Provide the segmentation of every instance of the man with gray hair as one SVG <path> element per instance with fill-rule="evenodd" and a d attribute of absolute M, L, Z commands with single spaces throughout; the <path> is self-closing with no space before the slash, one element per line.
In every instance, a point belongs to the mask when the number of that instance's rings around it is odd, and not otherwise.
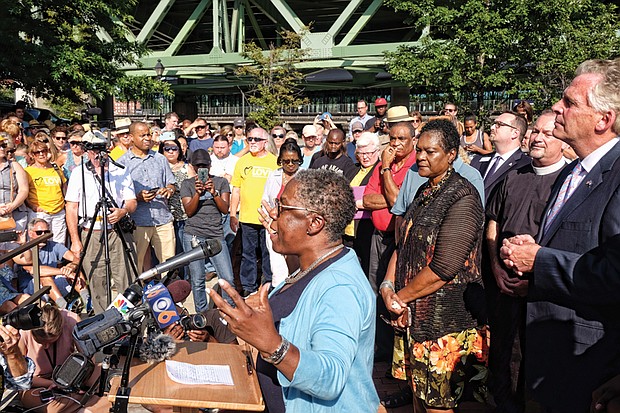
<path fill-rule="evenodd" d="M 536 239 L 523 234 L 505 240 L 499 253 L 508 269 L 518 275 L 527 274 L 529 281 L 526 321 L 526 381 L 534 398 L 550 412 L 588 412 L 594 389 L 620 370 L 620 326 L 617 315 L 620 311 L 617 295 L 609 295 L 599 261 L 580 267 L 580 273 L 588 274 L 586 283 L 598 287 L 584 293 L 572 272 L 583 254 L 620 234 L 620 147 L 619 143 L 620 120 L 620 58 L 612 60 L 589 60 L 579 65 L 575 77 L 552 109 L 555 114 L 553 135 L 571 146 L 579 158 L 562 170 L 551 192 Z"/>
<path fill-rule="evenodd" d="M 257 291 L 261 282 L 258 278 L 256 249 L 261 248 L 263 283 L 270 282 L 272 273 L 269 258 L 269 253 L 265 242 L 266 232 L 259 220 L 258 210 L 261 206 L 261 202 L 267 178 L 272 171 L 278 168 L 276 156 L 267 151 L 266 147 L 269 136 L 268 132 L 261 128 L 254 128 L 247 133 L 248 153 L 242 156 L 236 164 L 231 184 L 233 186 L 230 205 L 230 227 L 234 233 L 241 227 L 242 251 L 242 258 L 240 270 L 240 275 L 244 296 Z M 239 218 L 235 213 L 239 209 Z"/>

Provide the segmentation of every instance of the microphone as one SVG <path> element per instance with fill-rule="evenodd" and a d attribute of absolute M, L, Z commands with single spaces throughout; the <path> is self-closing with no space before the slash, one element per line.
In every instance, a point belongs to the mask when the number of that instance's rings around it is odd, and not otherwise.
<path fill-rule="evenodd" d="M 189 282 L 185 280 L 177 280 L 170 283 L 167 287 L 171 297 L 174 303 L 178 303 L 183 301 L 187 299 L 191 292 L 191 286 Z"/>
<path fill-rule="evenodd" d="M 175 304 L 168 289 L 162 284 L 157 284 L 145 290 L 145 299 L 154 317 L 155 321 L 161 330 L 163 330 L 170 325 L 180 320 Z"/>
<path fill-rule="evenodd" d="M 149 336 L 148 339 L 143 342 L 140 348 L 140 358 L 141 360 L 150 364 L 163 361 L 172 357 L 176 351 L 176 344 L 173 338 L 167 335 L 160 333 L 153 338 L 154 334 Z"/>
<path fill-rule="evenodd" d="M 91 116 L 96 115 L 101 115 L 102 113 L 102 109 L 97 107 L 90 107 L 83 111 L 86 113 L 86 114 Z"/>
<path fill-rule="evenodd" d="M 142 294 L 143 296 L 142 288 L 138 284 L 134 283 L 129 286 L 121 295 L 120 292 L 112 302 L 106 309 L 116 308 L 125 318 L 129 311 L 142 302 Z"/>
<path fill-rule="evenodd" d="M 208 239 L 204 242 L 200 242 L 198 246 L 189 251 L 179 254 L 147 271 L 143 272 L 138 278 L 140 280 L 146 280 L 155 276 L 185 265 L 193 261 L 216 255 L 221 252 L 222 246 L 219 240 L 215 239 Z"/>

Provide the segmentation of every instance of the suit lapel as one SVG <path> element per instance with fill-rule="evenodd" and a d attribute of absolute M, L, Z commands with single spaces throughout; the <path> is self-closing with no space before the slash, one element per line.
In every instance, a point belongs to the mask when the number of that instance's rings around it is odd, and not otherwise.
<path fill-rule="evenodd" d="M 603 181 L 603 175 L 610 170 L 620 155 L 620 144 L 616 144 L 592 169 L 584 178 L 571 196 L 560 210 L 548 229 L 543 235 L 540 243 L 544 245 L 551 238 L 561 225 L 562 221 L 584 202 L 590 195 Z M 572 168 L 565 168 L 561 175 L 563 178 L 557 180 L 553 193 L 553 202 L 548 202 L 541 228 L 544 228 L 548 209 L 555 203 L 555 199 L 559 190 L 567 176 L 577 163 L 576 161 L 571 164 Z"/>
<path fill-rule="evenodd" d="M 555 202 L 562 185 L 566 178 L 574 168 L 579 161 L 575 160 L 563 168 L 561 172 L 555 182 L 545 208 L 543 214 L 537 238 L 537 243 L 541 244 L 542 239 L 544 234 L 542 233 L 547 221 L 547 216 L 549 211 Z M 548 234 L 551 231 L 547 231 Z M 545 239 L 547 238 L 545 235 Z"/>

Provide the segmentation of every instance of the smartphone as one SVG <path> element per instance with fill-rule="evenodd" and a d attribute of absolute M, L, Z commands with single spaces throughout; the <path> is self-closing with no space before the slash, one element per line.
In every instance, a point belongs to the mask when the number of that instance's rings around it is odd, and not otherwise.
<path fill-rule="evenodd" d="M 157 188 L 153 188 L 148 191 L 149 193 L 153 194 L 157 193 L 158 190 L 159 192 L 160 187 L 155 187 Z"/>
<path fill-rule="evenodd" d="M 203 182 L 204 183 L 206 183 L 209 178 L 209 168 L 198 168 L 197 173 L 199 180 Z"/>

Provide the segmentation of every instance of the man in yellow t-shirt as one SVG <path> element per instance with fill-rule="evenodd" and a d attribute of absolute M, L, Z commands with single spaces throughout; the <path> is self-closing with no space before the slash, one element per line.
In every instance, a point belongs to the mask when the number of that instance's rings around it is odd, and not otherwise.
<path fill-rule="evenodd" d="M 243 251 L 240 272 L 241 281 L 245 295 L 257 291 L 260 284 L 257 279 L 256 254 L 256 248 L 260 246 L 262 258 L 262 269 L 264 282 L 270 282 L 272 274 L 270 264 L 268 251 L 265 242 L 266 232 L 259 220 L 258 208 L 260 208 L 266 180 L 271 171 L 277 169 L 277 158 L 266 150 L 266 145 L 269 137 L 268 132 L 261 128 L 255 128 L 247 133 L 247 140 L 249 147 L 249 153 L 241 157 L 236 165 L 231 183 L 233 187 L 230 205 L 231 216 L 230 221 L 231 228 L 235 233 L 241 225 L 242 247 Z M 239 206 L 239 219 L 234 215 Z"/>

